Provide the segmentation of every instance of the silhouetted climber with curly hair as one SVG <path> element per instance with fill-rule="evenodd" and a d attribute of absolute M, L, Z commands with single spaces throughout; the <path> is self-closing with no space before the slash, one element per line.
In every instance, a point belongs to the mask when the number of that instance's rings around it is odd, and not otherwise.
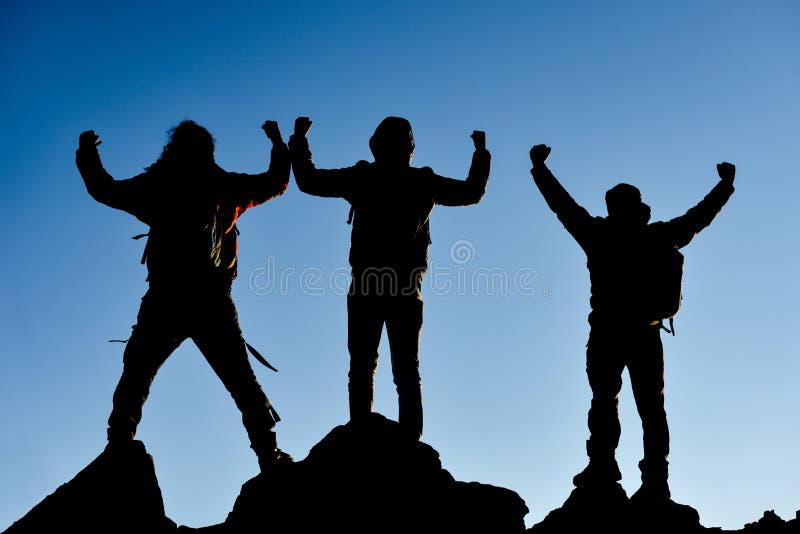
<path fill-rule="evenodd" d="M 369 142 L 375 162 L 360 161 L 350 168 L 324 170 L 314 167 L 306 136 L 312 122 L 306 116 L 297 119 L 289 144 L 293 170 L 299 190 L 316 196 L 345 198 L 351 205 L 352 229 L 350 255 L 352 278 L 348 299 L 348 347 L 350 354 L 349 385 L 350 420 L 361 421 L 372 412 L 374 378 L 378 360 L 378 348 L 384 323 L 389 337 L 393 376 L 398 392 L 400 425 L 419 440 L 423 429 L 421 381 L 419 370 L 419 341 L 423 320 L 422 279 L 428 265 L 429 218 L 434 205 L 461 206 L 479 203 L 485 191 L 490 169 L 490 155 L 485 146 L 485 133 L 477 131 L 472 133 L 475 149 L 469 174 L 465 181 L 438 176 L 429 167 L 417 168 L 410 166 L 415 147 L 411 124 L 404 118 L 388 117 L 379 124 Z"/>
<path fill-rule="evenodd" d="M 236 275 L 237 253 L 236 220 L 244 211 L 283 194 L 287 187 L 290 171 L 288 152 L 276 122 L 267 120 L 262 127 L 272 144 L 270 167 L 265 173 L 253 175 L 226 172 L 214 160 L 214 140 L 208 131 L 194 122 L 186 120 L 173 129 L 159 159 L 141 174 L 127 180 L 116 180 L 104 169 L 97 148 L 99 137 L 91 130 L 80 134 L 76 163 L 91 196 L 103 204 L 128 212 L 150 227 L 143 261 L 147 263 L 149 288 L 142 300 L 137 320 L 125 350 L 123 372 L 114 394 L 107 434 L 110 447 L 124 445 L 134 438 L 151 384 L 158 370 L 172 352 L 187 338 L 192 339 L 232 396 L 241 413 L 245 428 L 263 472 L 281 461 L 291 461 L 291 457 L 278 449 L 273 429 L 277 418 L 250 365 L 235 306 L 230 293 L 232 281 Z"/>
<path fill-rule="evenodd" d="M 606 193 L 608 217 L 593 217 L 573 199 L 556 179 L 545 164 L 551 148 L 544 145 L 536 145 L 530 151 L 533 178 L 548 205 L 586 253 L 591 283 L 590 333 L 587 348 L 587 372 L 592 394 L 588 423 L 591 438 L 587 441 L 588 467 L 573 478 L 576 487 L 599 487 L 619 481 L 621 476 L 615 457 L 621 431 L 618 415 L 618 397 L 622 384 L 622 371 L 627 366 L 643 430 L 644 457 L 640 463 L 642 486 L 632 497 L 633 501 L 661 502 L 669 499 L 668 472 L 669 434 L 664 404 L 663 351 L 660 335 L 664 319 L 671 319 L 680 305 L 680 278 L 683 266 L 679 249 L 687 245 L 697 233 L 710 224 L 734 191 L 735 166 L 727 162 L 717 165 L 720 181 L 702 201 L 683 215 L 666 222 L 649 223 L 650 207 L 643 202 L 639 190 L 630 184 L 619 184 Z"/>

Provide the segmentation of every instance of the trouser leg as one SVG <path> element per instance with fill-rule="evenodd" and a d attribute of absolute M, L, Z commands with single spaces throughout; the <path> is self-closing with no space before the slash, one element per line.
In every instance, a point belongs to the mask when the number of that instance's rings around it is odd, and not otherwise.
<path fill-rule="evenodd" d="M 419 367 L 419 343 L 423 320 L 423 302 L 420 296 L 403 296 L 392 297 L 391 309 L 387 313 L 387 333 L 390 345 L 393 376 L 398 393 L 400 425 L 418 439 L 422 436 L 423 426 L 422 388 Z"/>
<path fill-rule="evenodd" d="M 137 319 L 137 323 L 133 328 L 132 334 L 126 345 L 123 358 L 123 372 L 113 395 L 113 406 L 108 422 L 107 434 L 109 441 L 131 440 L 142 417 L 142 408 L 149 395 L 150 387 L 159 368 L 184 339 L 170 321 L 168 310 L 175 304 L 148 291 L 143 298 Z"/>
<path fill-rule="evenodd" d="M 664 407 L 664 369 L 663 350 L 658 327 L 650 327 L 640 333 L 637 353 L 632 355 L 628 364 L 632 388 L 638 411 L 642 422 L 644 457 L 640 464 L 643 482 L 666 483 L 668 474 L 669 434 L 667 419 Z"/>
<path fill-rule="evenodd" d="M 221 294 L 211 299 L 204 320 L 199 321 L 192 337 L 197 346 L 231 395 L 242 416 L 242 420 L 252 447 L 259 457 L 273 453 L 276 448 L 275 436 L 272 431 L 276 422 L 272 414 L 270 403 L 257 380 L 249 361 L 246 346 L 239 326 L 237 313 L 232 299 L 229 294 Z"/>
<path fill-rule="evenodd" d="M 624 360 L 620 354 L 620 347 L 616 346 L 613 337 L 602 329 L 592 327 L 587 348 L 587 373 L 592 393 L 591 406 L 588 415 L 588 424 L 590 435 L 587 445 L 587 453 L 591 459 L 608 460 L 613 459 L 619 440 L 621 431 L 618 413 L 618 397 L 622 384 L 622 372 L 624 368 Z"/>
<path fill-rule="evenodd" d="M 378 351 L 384 320 L 380 297 L 355 293 L 351 291 L 347 298 L 348 318 L 348 348 L 350 355 L 350 364 L 348 378 L 349 404 L 351 420 L 360 420 L 368 416 L 372 412 L 373 402 L 374 379 L 378 361 Z"/>

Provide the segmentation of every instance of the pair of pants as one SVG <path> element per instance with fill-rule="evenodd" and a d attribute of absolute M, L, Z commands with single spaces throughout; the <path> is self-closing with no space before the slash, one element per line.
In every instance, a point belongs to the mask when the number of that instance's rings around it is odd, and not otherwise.
<path fill-rule="evenodd" d="M 640 464 L 643 480 L 667 481 L 667 458 L 669 451 L 669 433 L 664 405 L 664 362 L 659 325 L 616 323 L 612 320 L 597 320 L 592 323 L 587 349 L 587 373 L 592 393 L 591 407 L 588 416 L 590 438 L 587 442 L 587 452 L 590 459 L 607 460 L 612 459 L 619 442 L 621 431 L 618 413 L 618 397 L 622 384 L 622 371 L 627 367 L 638 412 L 642 422 L 644 458 Z"/>
<path fill-rule="evenodd" d="M 385 323 L 390 346 L 392 371 L 398 395 L 400 425 L 419 439 L 422 434 L 423 425 L 421 380 L 419 370 L 419 343 L 423 320 L 423 302 L 420 289 L 421 277 L 413 280 L 411 290 L 383 291 L 373 283 L 364 283 L 354 272 L 354 280 L 347 299 L 348 315 L 348 347 L 350 355 L 349 384 L 349 400 L 351 420 L 358 420 L 372 412 L 374 381 L 379 356 L 378 351 L 382 331 Z"/>
<path fill-rule="evenodd" d="M 247 349 L 239 326 L 237 312 L 229 291 L 229 285 L 199 284 L 193 290 L 151 286 L 142 299 L 137 321 L 125 350 L 123 372 L 113 396 L 113 407 L 108 423 L 108 437 L 110 441 L 132 439 L 142 416 L 142 409 L 157 371 L 175 349 L 187 338 L 192 339 L 231 395 L 242 414 L 242 419 L 253 449 L 257 452 L 274 448 L 275 437 L 271 430 L 275 425 L 270 404 L 256 378 L 248 359 Z"/>

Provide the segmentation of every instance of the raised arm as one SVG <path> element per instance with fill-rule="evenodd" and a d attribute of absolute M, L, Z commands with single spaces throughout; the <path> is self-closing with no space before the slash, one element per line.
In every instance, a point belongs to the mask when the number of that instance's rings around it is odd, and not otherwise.
<path fill-rule="evenodd" d="M 282 138 L 277 122 L 273 121 L 267 121 L 261 126 L 272 145 L 269 168 L 266 172 L 258 174 L 229 173 L 224 186 L 229 201 L 236 206 L 239 214 L 245 210 L 268 201 L 281 195 L 285 192 L 288 186 L 290 171 L 290 162 L 288 149 Z"/>
<path fill-rule="evenodd" d="M 481 200 L 486 190 L 490 171 L 491 156 L 486 147 L 485 132 L 475 130 L 471 135 L 475 148 L 470 169 L 466 180 L 458 180 L 437 175 L 430 170 L 430 183 L 432 200 L 437 204 L 449 206 L 460 206 L 476 204 Z"/>
<path fill-rule="evenodd" d="M 531 175 L 549 207 L 554 212 L 570 234 L 580 242 L 592 219 L 590 214 L 574 200 L 546 166 L 545 161 L 550 154 L 551 148 L 544 145 L 535 145 L 530 152 L 530 156 L 532 163 Z"/>
<path fill-rule="evenodd" d="M 357 172 L 355 167 L 351 167 L 339 169 L 318 169 L 314 165 L 306 136 L 313 122 L 306 117 L 297 117 L 294 132 L 289 141 L 289 150 L 293 173 L 299 189 L 308 194 L 324 197 L 337 197 L 350 198 L 355 189 L 355 183 Z"/>
<path fill-rule="evenodd" d="M 145 189 L 144 174 L 125 180 L 116 180 L 104 169 L 97 146 L 102 143 L 93 130 L 82 132 L 79 138 L 79 146 L 76 152 L 76 164 L 86 186 L 88 193 L 97 201 L 113 208 L 122 210 L 132 214 L 144 222 L 149 224 L 147 213 L 148 199 L 149 195 Z"/>
<path fill-rule="evenodd" d="M 666 225 L 671 241 L 679 248 L 687 245 L 697 233 L 709 225 L 726 203 L 734 191 L 735 166 L 726 162 L 716 165 L 720 180 L 710 192 L 696 205 L 690 209 L 683 215 L 668 221 Z"/>

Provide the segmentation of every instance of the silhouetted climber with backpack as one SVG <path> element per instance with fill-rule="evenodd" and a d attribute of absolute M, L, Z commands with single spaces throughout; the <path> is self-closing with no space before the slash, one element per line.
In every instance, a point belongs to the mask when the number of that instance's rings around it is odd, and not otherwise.
<path fill-rule="evenodd" d="M 415 168 L 410 165 L 415 147 L 410 122 L 400 117 L 388 117 L 379 124 L 369 142 L 375 162 L 360 161 L 351 167 L 326 170 L 314 168 L 306 136 L 312 122 L 307 117 L 297 119 L 289 144 L 293 170 L 299 190 L 316 196 L 345 198 L 351 205 L 352 236 L 349 260 L 352 268 L 352 281 L 348 297 L 348 348 L 350 353 L 349 400 L 351 421 L 361 421 L 372 412 L 374 378 L 378 360 L 378 348 L 384 323 L 389 337 L 393 377 L 398 392 L 400 425 L 418 439 L 422 434 L 423 424 L 421 382 L 419 371 L 419 339 L 423 321 L 422 278 L 428 266 L 429 218 L 434 205 L 461 206 L 479 203 L 485 191 L 490 169 L 490 155 L 485 146 L 485 133 L 477 131 L 472 133 L 475 149 L 469 174 L 465 181 L 446 178 L 435 174 L 429 167 Z"/>
<path fill-rule="evenodd" d="M 270 167 L 265 173 L 253 175 L 226 172 L 214 161 L 214 140 L 208 131 L 194 122 L 186 120 L 173 129 L 159 159 L 141 174 L 127 180 L 114 180 L 103 167 L 97 148 L 99 137 L 91 130 L 81 134 L 75 160 L 90 195 L 99 202 L 131 214 L 150 227 L 143 261 L 147 263 L 149 288 L 142 300 L 137 320 L 125 350 L 123 372 L 113 396 L 113 407 L 107 433 L 110 447 L 123 446 L 134 438 L 151 384 L 158 370 L 172 352 L 187 338 L 192 339 L 234 399 L 262 471 L 292 458 L 277 447 L 274 429 L 278 417 L 260 386 L 250 365 L 235 306 L 230 293 L 232 281 L 236 275 L 237 251 L 236 220 L 244 211 L 281 195 L 287 188 L 290 170 L 288 151 L 275 121 L 266 121 L 262 127 L 272 144 Z"/>
<path fill-rule="evenodd" d="M 588 423 L 591 438 L 587 441 L 588 467 L 573 478 L 576 487 L 599 487 L 619 481 L 621 476 L 615 457 L 621 431 L 618 415 L 618 397 L 622 384 L 622 371 L 627 366 L 637 408 L 642 421 L 644 456 L 640 464 L 642 486 L 630 499 L 642 502 L 661 502 L 669 499 L 668 473 L 669 433 L 664 405 L 663 352 L 660 335 L 664 319 L 670 319 L 678 311 L 683 258 L 677 250 L 688 244 L 696 234 L 710 224 L 734 191 L 735 167 L 729 163 L 717 164 L 720 181 L 703 200 L 683 215 L 666 222 L 649 223 L 650 207 L 642 201 L 638 188 L 628 184 L 619 184 L 606 192 L 607 217 L 593 217 L 572 198 L 556 179 L 545 164 L 551 149 L 544 145 L 536 145 L 530 151 L 533 178 L 548 205 L 586 253 L 591 283 L 590 333 L 587 348 L 587 372 L 592 394 Z"/>

